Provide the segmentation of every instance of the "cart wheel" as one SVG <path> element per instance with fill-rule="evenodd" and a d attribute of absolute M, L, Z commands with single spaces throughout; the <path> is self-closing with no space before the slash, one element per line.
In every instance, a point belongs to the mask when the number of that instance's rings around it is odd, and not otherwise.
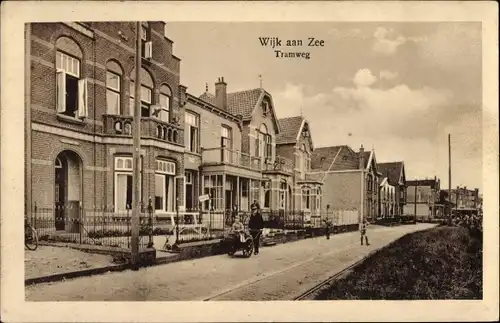
<path fill-rule="evenodd" d="M 252 240 L 248 240 L 246 243 L 245 247 L 243 249 L 243 253 L 244 257 L 249 258 L 252 254 L 254 250 L 254 244 Z"/>
<path fill-rule="evenodd" d="M 38 245 L 38 238 L 37 231 L 33 228 L 30 227 L 30 233 L 26 236 L 25 237 L 25 245 L 28 249 L 33 251 L 37 249 Z"/>

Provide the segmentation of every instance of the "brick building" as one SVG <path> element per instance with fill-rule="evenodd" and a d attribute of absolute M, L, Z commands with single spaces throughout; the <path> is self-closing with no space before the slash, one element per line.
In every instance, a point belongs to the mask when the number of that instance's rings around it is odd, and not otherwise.
<path fill-rule="evenodd" d="M 359 152 L 355 152 L 348 146 L 342 146 L 324 147 L 315 149 L 311 157 L 312 173 L 316 175 L 323 183 L 323 206 L 328 204 L 331 208 L 345 210 L 354 209 L 358 210 L 362 216 L 372 220 L 376 219 L 378 211 L 378 177 L 376 160 L 374 151 L 365 152 L 362 145 Z"/>
<path fill-rule="evenodd" d="M 479 209 L 480 205 L 479 189 L 475 188 L 476 189 L 469 189 L 468 190 L 466 186 L 462 187 L 458 186 L 456 189 L 452 189 L 451 196 L 451 201 L 456 209 L 471 210 L 475 210 Z"/>
<path fill-rule="evenodd" d="M 186 116 L 195 120 L 195 133 L 199 133 L 200 139 L 191 149 L 187 148 L 186 168 L 200 170 L 203 178 L 200 183 L 200 192 L 211 195 L 211 206 L 216 210 L 230 209 L 235 206 L 241 210 L 249 210 L 250 205 L 255 199 L 264 210 L 305 211 L 309 214 L 319 212 L 321 201 L 321 183 L 307 178 L 307 174 L 310 169 L 310 153 L 313 149 L 308 122 L 301 117 L 277 119 L 271 94 L 260 88 L 228 93 L 226 82 L 221 77 L 215 85 L 215 95 L 208 91 L 208 85 L 205 93 L 197 98 L 188 94 L 187 99 Z M 209 206 L 207 201 L 205 207 Z"/>
<path fill-rule="evenodd" d="M 115 212 L 122 212 L 129 208 L 132 200 L 132 119 L 135 70 L 135 23 L 119 22 L 90 22 L 86 23 L 32 23 L 26 25 L 26 79 L 27 85 L 26 102 L 27 125 L 26 132 L 26 209 L 28 214 L 35 203 L 40 207 L 69 206 L 76 205 L 88 210 L 98 206 L 111 206 Z M 141 72 L 141 199 L 146 202 L 150 196 L 157 211 L 173 211 L 177 204 L 177 197 L 183 204 L 184 150 L 184 117 L 185 88 L 179 85 L 179 71 L 180 59 L 173 55 L 172 41 L 164 36 L 164 22 L 142 22 L 141 31 L 143 55 Z M 64 222 L 55 225 L 64 228 Z"/>

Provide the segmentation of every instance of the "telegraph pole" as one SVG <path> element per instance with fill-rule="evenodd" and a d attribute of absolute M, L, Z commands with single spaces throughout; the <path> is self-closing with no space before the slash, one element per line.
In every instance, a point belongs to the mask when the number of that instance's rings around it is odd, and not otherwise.
<path fill-rule="evenodd" d="M 449 225 L 451 225 L 452 210 L 451 203 L 451 134 L 448 134 L 448 141 L 449 169 L 449 176 L 448 195 L 448 199 L 450 203 L 449 205 L 448 224 Z"/>
<path fill-rule="evenodd" d="M 141 59 L 142 55 L 141 50 L 141 23 L 139 20 L 136 24 L 136 46 L 135 69 L 135 83 L 134 110 L 133 117 L 134 121 L 133 132 L 133 158 L 134 162 L 133 171 L 133 185 L 134 183 L 133 200 L 131 238 L 131 260 L 133 266 L 137 266 L 139 259 L 139 228 L 141 208 L 140 193 L 140 160 L 141 110 L 141 89 L 140 72 L 142 64 Z"/>

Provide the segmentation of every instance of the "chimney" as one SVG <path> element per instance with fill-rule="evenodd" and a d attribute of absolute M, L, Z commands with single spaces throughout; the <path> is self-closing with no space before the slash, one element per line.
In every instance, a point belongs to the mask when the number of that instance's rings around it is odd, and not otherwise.
<path fill-rule="evenodd" d="M 364 148 L 362 144 L 361 145 L 359 152 L 359 169 L 363 169 L 365 168 L 364 153 Z"/>
<path fill-rule="evenodd" d="M 215 85 L 215 91 L 216 101 L 217 107 L 221 109 L 226 111 L 227 109 L 227 85 L 224 81 L 224 77 L 220 77 Z"/>

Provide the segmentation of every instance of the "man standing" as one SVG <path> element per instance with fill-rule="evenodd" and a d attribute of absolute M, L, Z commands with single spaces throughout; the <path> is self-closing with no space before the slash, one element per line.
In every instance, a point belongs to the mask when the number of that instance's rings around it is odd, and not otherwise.
<path fill-rule="evenodd" d="M 326 239 L 330 240 L 330 233 L 331 223 L 329 219 L 327 217 L 325 220 L 324 218 L 325 224 L 325 229 Z"/>
<path fill-rule="evenodd" d="M 367 234 L 367 228 L 369 224 L 369 223 L 365 217 L 362 222 L 360 227 L 361 237 L 361 245 L 363 245 L 363 238 L 364 236 L 365 240 L 367 247 L 369 244 Z"/>
<path fill-rule="evenodd" d="M 256 255 L 259 253 L 260 237 L 262 230 L 264 227 L 264 222 L 262 216 L 260 212 L 260 206 L 255 199 L 251 206 L 251 214 L 248 226 L 254 242 L 254 254 Z"/>

